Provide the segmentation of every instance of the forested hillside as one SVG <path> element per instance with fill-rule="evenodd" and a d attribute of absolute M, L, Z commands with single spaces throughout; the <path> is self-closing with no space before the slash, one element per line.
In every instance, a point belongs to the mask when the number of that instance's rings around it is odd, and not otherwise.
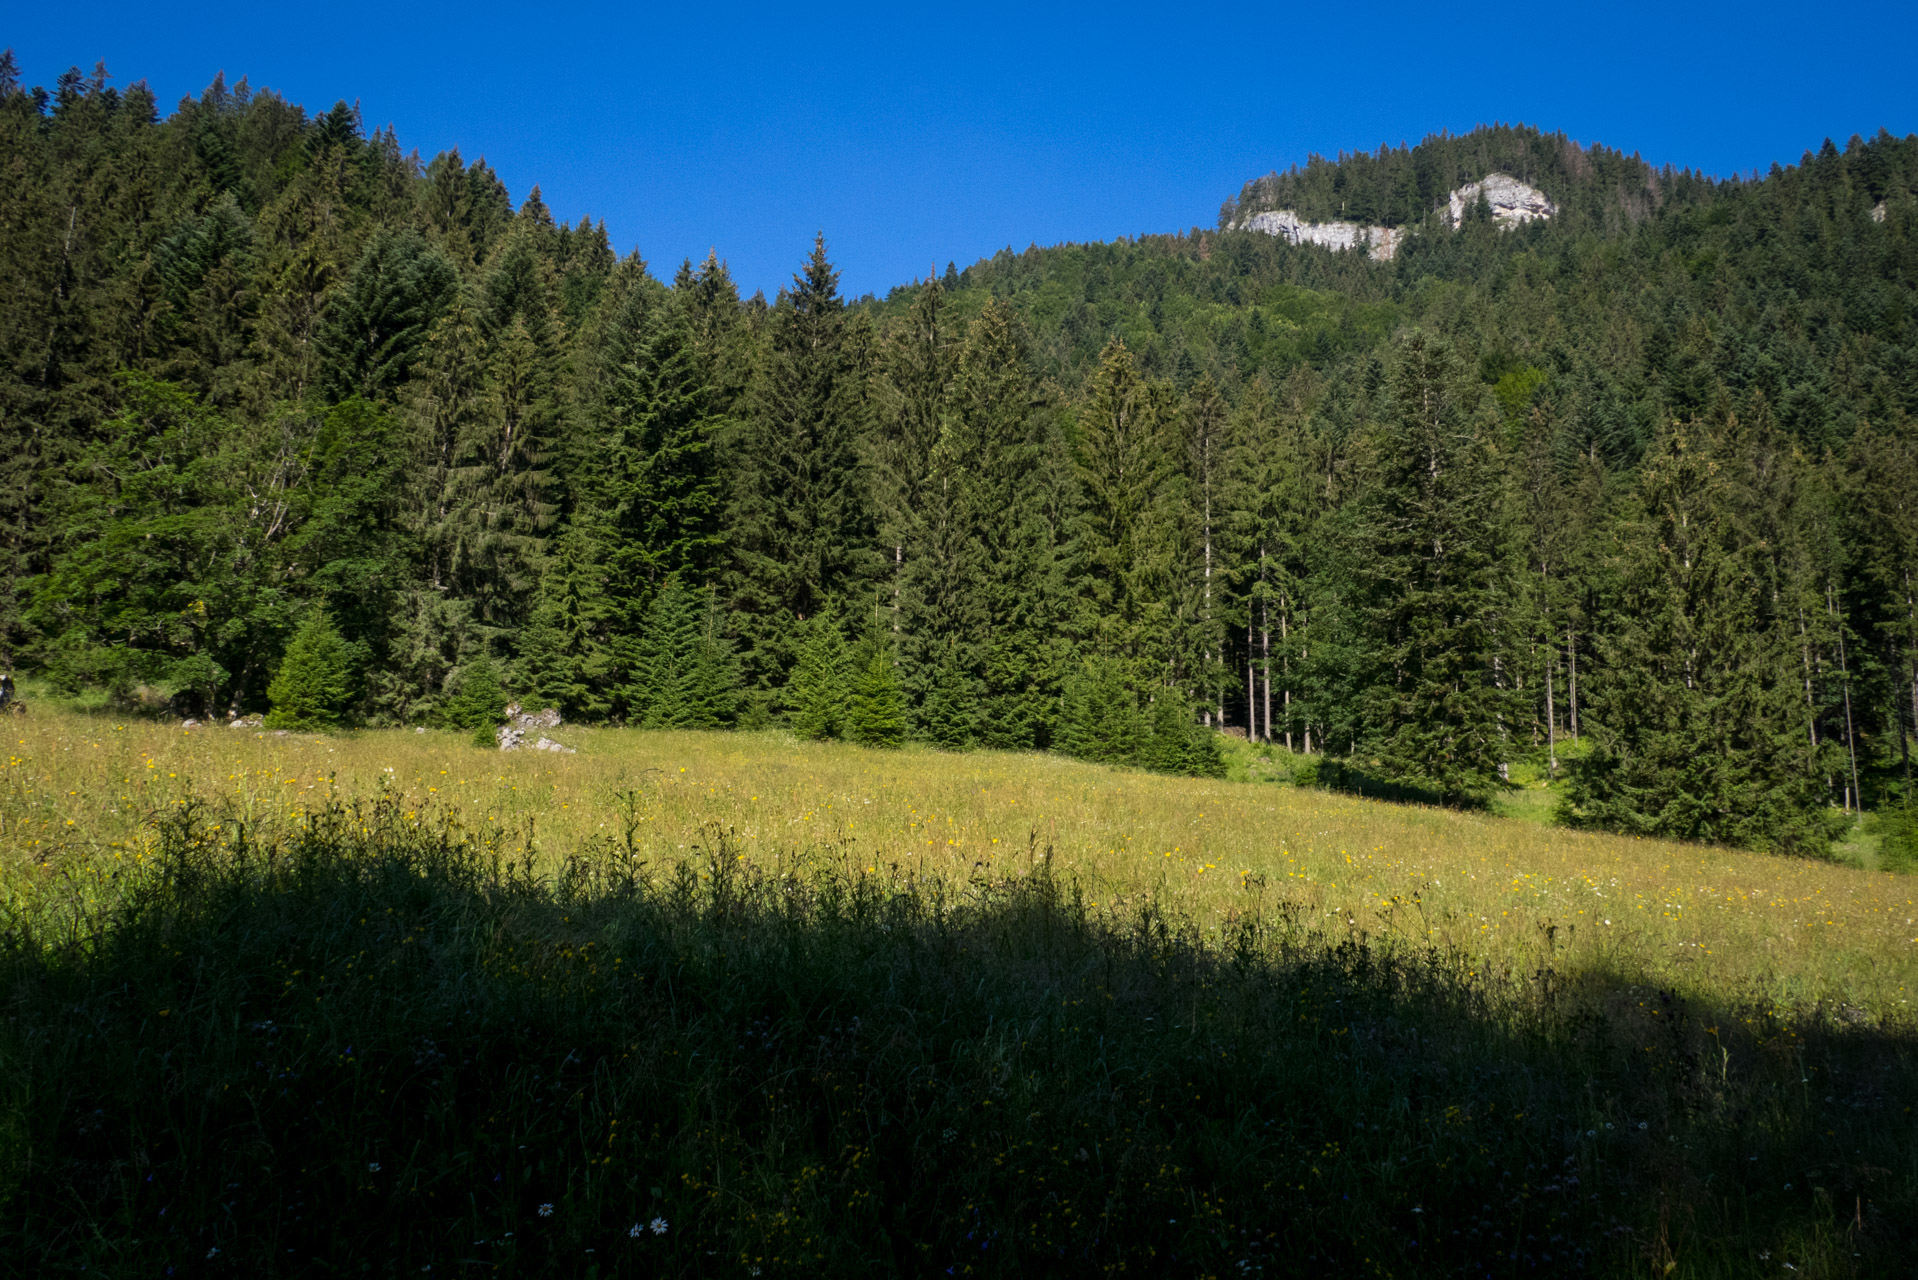
<path fill-rule="evenodd" d="M 1011 252 L 849 305 L 821 240 L 777 299 L 741 299 L 719 258 L 666 270 L 615 252 L 602 225 L 556 225 L 535 188 L 517 203 L 482 159 L 413 156 L 342 104 L 322 114 L 222 81 L 163 117 L 150 92 L 71 72 L 50 92 L 21 88 L 10 57 L 0 68 L 0 500 L 6 581 L 0 627 L 8 661 L 63 688 L 203 717 L 270 709 L 280 723 L 486 723 L 509 693 L 585 718 L 665 726 L 767 725 L 871 742 L 1051 749 L 1185 773 L 1218 769 L 1218 726 L 1321 757 L 1320 777 L 1455 802 L 1483 800 L 1520 760 L 1571 773 L 1566 819 L 1628 831 L 1816 852 L 1851 812 L 1905 805 L 1918 700 L 1917 138 L 1854 138 L 1761 177 L 1717 181 L 1516 126 L 1324 161 L 1250 183 L 1212 230 Z M 1406 229 L 1389 262 L 1229 228 L 1247 211 L 1279 208 Z M 1455 228 L 1435 213 L 1458 186 L 1495 172 L 1534 184 L 1559 212 L 1514 229 L 1475 209 Z"/>

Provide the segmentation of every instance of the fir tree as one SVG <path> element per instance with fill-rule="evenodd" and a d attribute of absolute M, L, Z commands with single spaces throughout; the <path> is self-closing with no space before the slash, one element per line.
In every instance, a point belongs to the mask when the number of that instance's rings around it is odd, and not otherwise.
<path fill-rule="evenodd" d="M 352 701 L 354 692 L 353 651 L 323 613 L 315 613 L 296 631 L 267 690 L 271 709 L 266 719 L 267 727 L 277 729 L 328 729 L 337 727 Z"/>

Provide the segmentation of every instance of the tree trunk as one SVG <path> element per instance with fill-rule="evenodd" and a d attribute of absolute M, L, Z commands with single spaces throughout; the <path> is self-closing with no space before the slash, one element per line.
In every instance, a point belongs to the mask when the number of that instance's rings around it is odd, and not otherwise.
<path fill-rule="evenodd" d="M 1846 810 L 1850 813 L 1854 799 L 1858 812 L 1863 813 L 1863 799 L 1860 785 L 1855 742 L 1855 735 L 1846 648 L 1844 641 L 1844 619 L 1837 609 L 1833 585 L 1828 578 L 1827 586 L 1828 608 L 1837 626 L 1837 643 L 1840 663 L 1846 726 L 1847 747 L 1851 779 Z"/>
<path fill-rule="evenodd" d="M 1554 669 L 1556 661 L 1556 649 L 1552 648 L 1548 650 L 1545 687 L 1546 699 L 1548 759 L 1548 779 L 1555 780 L 1556 774 L 1556 722 L 1554 688 Z"/>
<path fill-rule="evenodd" d="M 1288 753 L 1293 747 L 1292 725 L 1290 704 L 1289 651 L 1289 600 L 1282 603 L 1280 615 L 1282 683 L 1282 706 L 1284 727 L 1283 734 Z"/>
<path fill-rule="evenodd" d="M 1272 742 L 1272 696 L 1270 673 L 1270 627 L 1268 606 L 1262 600 L 1261 606 L 1262 680 L 1264 726 L 1262 741 Z"/>
<path fill-rule="evenodd" d="M 1580 736 L 1578 712 L 1576 646 L 1576 634 L 1574 629 L 1567 627 L 1569 668 L 1568 677 L 1569 726 L 1574 744 L 1578 744 Z"/>

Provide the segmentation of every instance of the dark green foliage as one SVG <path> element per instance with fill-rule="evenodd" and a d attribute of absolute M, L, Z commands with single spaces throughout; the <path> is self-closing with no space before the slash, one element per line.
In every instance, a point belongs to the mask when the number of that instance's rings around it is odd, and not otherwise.
<path fill-rule="evenodd" d="M 847 740 L 868 746 L 895 747 L 904 739 L 906 729 L 904 701 L 893 659 L 890 638 L 883 633 L 874 633 L 855 652 L 845 705 L 843 735 Z"/>
<path fill-rule="evenodd" d="M 444 704 L 442 719 L 447 728 L 473 731 L 478 742 L 483 734 L 489 739 L 494 729 L 503 722 L 507 698 L 501 686 L 498 670 L 490 659 L 481 657 L 468 664 L 456 674 L 454 691 Z"/>
<path fill-rule="evenodd" d="M 636 645 L 631 684 L 627 696 L 631 715 L 650 728 L 719 728 L 731 723 L 736 712 L 738 673 L 730 644 L 720 629 L 720 617 L 715 589 L 689 590 L 678 573 L 669 574 L 647 612 L 644 630 Z"/>
<path fill-rule="evenodd" d="M 803 625 L 803 640 L 784 696 L 792 728 L 803 737 L 818 739 L 839 737 L 845 727 L 852 676 L 847 646 L 835 613 L 829 609 Z"/>
<path fill-rule="evenodd" d="M 321 388 L 336 399 L 355 394 L 370 399 L 389 398 L 405 379 L 430 330 L 459 286 L 456 270 L 416 232 L 380 230 L 368 244 L 343 287 L 333 294 L 316 338 L 322 357 Z"/>
<path fill-rule="evenodd" d="M 1141 693 L 1128 682 L 1126 665 L 1114 659 L 1088 659 L 1081 671 L 1067 681 L 1058 748 L 1067 754 L 1103 763 L 1134 766 L 1159 772 L 1197 776 L 1224 776 L 1225 765 L 1214 731 L 1200 724 L 1192 703 L 1178 690 L 1161 687 Z"/>
<path fill-rule="evenodd" d="M 201 715 L 244 703 L 263 683 L 262 656 L 278 651 L 295 604 L 281 589 L 274 552 L 286 535 L 285 507 L 252 502 L 251 494 L 289 478 L 277 442 L 240 431 L 176 386 L 131 375 L 120 382 L 122 405 L 56 480 L 60 537 L 49 549 L 48 571 L 33 584 L 33 618 L 42 634 L 58 640 L 46 651 L 48 673 L 67 687 L 97 684 L 124 698 L 147 685 Z"/>
<path fill-rule="evenodd" d="M 323 612 L 314 614 L 295 633 L 266 692 L 271 708 L 265 720 L 268 729 L 327 729 L 337 727 L 354 698 L 354 663 L 351 648 Z"/>
<path fill-rule="evenodd" d="M 1500 764 L 1509 758 L 1506 679 L 1501 664 L 1507 602 L 1506 555 L 1489 430 L 1449 346 L 1416 332 L 1397 351 L 1392 417 L 1378 426 L 1370 439 L 1370 469 L 1357 529 L 1355 604 L 1364 614 L 1369 639 L 1366 750 L 1392 778 L 1429 787 L 1450 800 L 1484 798 L 1500 784 Z"/>
<path fill-rule="evenodd" d="M 794 659 L 800 625 L 872 572 L 871 523 L 858 452 L 864 406 L 857 331 L 850 325 L 837 290 L 837 275 L 819 238 L 806 265 L 770 315 L 766 356 L 740 433 L 727 458 L 733 474 L 725 529 L 733 558 L 727 579 L 748 685 L 765 691 L 783 686 Z"/>
<path fill-rule="evenodd" d="M 555 707 L 572 720 L 606 718 L 619 697 L 617 609 L 611 594 L 607 522 L 592 510 L 580 512 L 557 540 L 542 570 L 538 595 L 520 640 L 521 664 L 525 685 L 540 704 Z"/>
<path fill-rule="evenodd" d="M 1831 835 L 1820 756 L 1806 725 L 1803 583 L 1771 579 L 1779 538 L 1751 538 L 1753 516 L 1735 484 L 1742 452 L 1756 441 L 1732 431 L 1715 433 L 1695 427 L 1671 429 L 1656 442 L 1641 480 L 1642 514 L 1623 531 L 1625 561 L 1615 623 L 1600 648 L 1607 676 L 1592 704 L 1593 751 L 1578 767 L 1565 806 L 1569 821 L 1639 833 L 1813 852 L 1822 851 Z"/>

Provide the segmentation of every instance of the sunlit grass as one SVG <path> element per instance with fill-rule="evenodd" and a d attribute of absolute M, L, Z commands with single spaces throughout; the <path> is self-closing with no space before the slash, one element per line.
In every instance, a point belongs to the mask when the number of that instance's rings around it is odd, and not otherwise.
<path fill-rule="evenodd" d="M 631 823 L 650 875 L 663 876 L 723 830 L 758 865 L 828 848 L 850 873 L 950 879 L 1017 873 L 1045 855 L 1096 904 L 1113 908 L 1150 900 L 1216 931 L 1238 916 L 1279 906 L 1371 939 L 1459 949 L 1499 973 L 1526 974 L 1544 964 L 1628 974 L 1695 995 L 1769 999 L 1794 1006 L 1825 1000 L 1886 1013 L 1907 1006 L 1918 979 L 1918 880 L 1814 861 L 1569 831 L 1505 817 L 1368 801 L 1271 782 L 1170 779 L 1033 754 L 882 751 L 797 741 L 781 733 L 666 733 L 567 726 L 560 734 L 579 754 L 488 753 L 453 733 L 390 730 L 323 736 L 176 726 L 49 710 L 10 719 L 0 804 L 0 859 L 31 877 L 79 860 L 140 858 L 151 818 L 193 793 L 255 820 L 296 817 L 336 798 L 366 797 L 388 787 L 410 811 L 450 804 L 497 841 L 554 859 Z"/>

